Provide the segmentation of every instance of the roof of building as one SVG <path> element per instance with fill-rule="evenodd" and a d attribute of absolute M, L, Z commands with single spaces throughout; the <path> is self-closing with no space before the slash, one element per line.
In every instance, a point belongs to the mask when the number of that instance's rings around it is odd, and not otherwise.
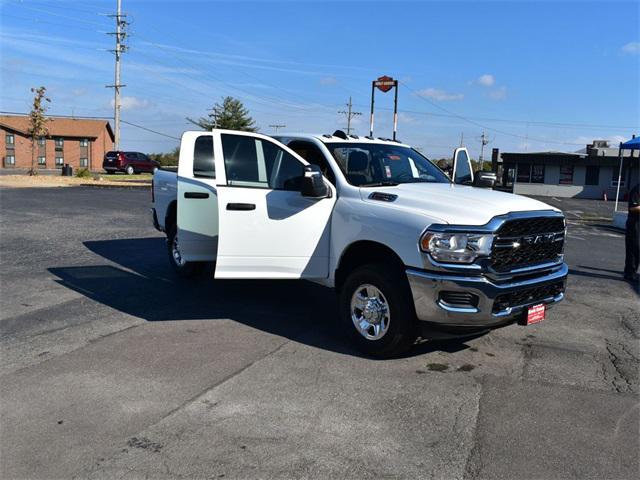
<path fill-rule="evenodd" d="M 47 122 L 48 136 L 88 138 L 95 138 L 99 136 L 106 127 L 113 141 L 114 135 L 109 122 L 105 120 L 79 118 L 53 117 L 49 117 Z M 29 136 L 29 117 L 25 115 L 0 115 L 0 125 Z"/>

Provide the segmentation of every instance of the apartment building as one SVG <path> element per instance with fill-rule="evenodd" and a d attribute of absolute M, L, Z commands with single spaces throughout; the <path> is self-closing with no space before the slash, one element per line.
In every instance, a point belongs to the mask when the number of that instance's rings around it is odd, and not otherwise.
<path fill-rule="evenodd" d="M 101 170 L 104 154 L 108 151 L 113 150 L 114 142 L 114 135 L 108 120 L 82 119 L 59 117 L 48 117 L 47 126 L 48 134 L 36 140 L 35 150 L 36 164 L 37 168 L 45 170 L 58 169 L 67 163 L 75 169 L 84 168 L 94 171 Z M 1 157 L 0 168 L 22 170 L 29 169 L 32 164 L 32 143 L 29 131 L 29 117 L 25 115 L 0 115 L 0 153 Z"/>

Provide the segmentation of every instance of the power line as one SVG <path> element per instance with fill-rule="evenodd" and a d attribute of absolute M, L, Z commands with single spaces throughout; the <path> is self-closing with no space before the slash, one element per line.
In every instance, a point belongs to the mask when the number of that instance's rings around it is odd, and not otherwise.
<path fill-rule="evenodd" d="M 180 138 L 155 130 L 151 129 L 147 127 L 123 120 L 120 122 L 155 134 L 176 140 L 180 140 Z M 106 120 L 110 120 L 114 117 L 90 116 L 82 116 L 60 115 L 52 115 L 46 115 L 49 117 L 67 118 L 82 119 Z M 4 111 L 0 111 L 0 114 L 13 115 L 28 115 L 28 113 L 22 112 Z"/>
<path fill-rule="evenodd" d="M 270 128 L 274 128 L 275 129 L 275 133 L 277 134 L 279 129 L 282 128 L 286 128 L 286 125 L 282 124 L 273 124 L 269 125 Z"/>
<path fill-rule="evenodd" d="M 139 125 L 123 120 L 121 120 L 122 123 L 153 133 L 159 135 L 170 138 L 176 140 L 180 140 L 180 138 L 167 134 L 158 131 Z"/>

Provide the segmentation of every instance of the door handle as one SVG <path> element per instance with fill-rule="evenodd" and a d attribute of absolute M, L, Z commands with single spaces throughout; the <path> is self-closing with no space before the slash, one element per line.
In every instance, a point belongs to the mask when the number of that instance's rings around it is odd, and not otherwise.
<path fill-rule="evenodd" d="M 199 199 L 205 199 L 209 198 L 209 194 L 205 192 L 185 192 L 184 194 L 184 198 Z"/>
<path fill-rule="evenodd" d="M 256 206 L 255 204 L 247 203 L 228 203 L 226 207 L 227 210 L 244 211 L 248 211 L 255 210 Z"/>

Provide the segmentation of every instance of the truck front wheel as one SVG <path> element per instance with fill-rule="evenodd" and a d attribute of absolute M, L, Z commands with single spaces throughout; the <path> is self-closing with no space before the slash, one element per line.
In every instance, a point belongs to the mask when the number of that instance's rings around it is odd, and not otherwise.
<path fill-rule="evenodd" d="M 361 351 L 371 356 L 382 358 L 397 356 L 410 348 L 415 342 L 418 335 L 414 309 L 407 280 L 403 272 L 396 271 L 393 267 L 382 264 L 375 264 L 357 267 L 346 279 L 340 293 L 340 314 L 344 330 Z"/>
<path fill-rule="evenodd" d="M 198 262 L 189 262 L 185 261 L 180 250 L 179 239 L 177 233 L 177 229 L 174 225 L 167 234 L 167 244 L 169 260 L 175 272 L 182 277 L 189 277 L 197 275 L 201 272 L 203 264 Z"/>

